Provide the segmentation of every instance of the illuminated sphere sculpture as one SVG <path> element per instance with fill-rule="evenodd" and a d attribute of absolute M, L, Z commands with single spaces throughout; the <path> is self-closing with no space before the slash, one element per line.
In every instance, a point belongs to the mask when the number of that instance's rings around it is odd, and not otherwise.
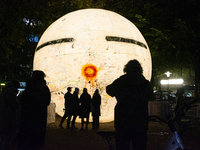
<path fill-rule="evenodd" d="M 40 39 L 35 52 L 33 70 L 41 70 L 45 72 L 47 84 L 50 89 L 52 97 L 52 101 L 56 103 L 56 113 L 63 117 L 64 111 L 63 112 L 64 104 L 64 95 L 67 91 L 67 87 L 77 87 L 80 89 L 79 96 L 82 94 L 83 88 L 87 88 L 90 95 L 92 96 L 96 88 L 98 88 L 102 97 L 100 122 L 108 122 L 114 120 L 114 108 L 116 104 L 116 99 L 111 97 L 106 93 L 105 88 L 108 84 L 110 84 L 117 78 L 122 75 L 124 66 L 129 60 L 136 59 L 140 62 L 143 68 L 143 74 L 149 81 L 151 77 L 152 64 L 150 52 L 147 44 L 143 36 L 134 24 L 122 16 L 114 12 L 101 9 L 84 9 L 69 13 L 60 18 L 49 26 Z"/>

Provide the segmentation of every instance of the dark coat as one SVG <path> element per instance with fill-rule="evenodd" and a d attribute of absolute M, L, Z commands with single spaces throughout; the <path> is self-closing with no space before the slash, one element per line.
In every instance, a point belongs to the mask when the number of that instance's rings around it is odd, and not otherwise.
<path fill-rule="evenodd" d="M 178 109 L 185 103 L 185 99 L 184 99 L 183 95 L 179 94 L 178 96 L 177 94 L 176 101 L 176 105 L 174 110 L 175 114 L 176 114 L 178 110 L 180 111 L 178 112 L 182 115 L 184 115 L 184 111 L 180 110 Z"/>
<path fill-rule="evenodd" d="M 72 115 L 76 115 L 75 116 L 79 115 L 79 105 L 80 99 L 79 101 L 78 93 L 73 93 L 73 97 L 72 106 Z"/>
<path fill-rule="evenodd" d="M 25 91 L 23 93 L 21 99 L 21 118 L 19 134 L 19 145 L 18 143 L 19 148 L 40 148 L 44 146 L 47 118 L 47 107 L 50 103 L 51 95 L 49 89 L 46 85 L 46 81 L 45 80 L 41 81 L 35 81 L 32 79 L 27 82 Z"/>
<path fill-rule="evenodd" d="M 73 111 L 73 95 L 69 92 L 68 92 L 64 95 L 65 101 L 65 113 L 67 116 L 72 115 Z"/>
<path fill-rule="evenodd" d="M 139 74 L 126 74 L 121 76 L 121 77 L 117 79 L 111 84 L 106 87 L 106 92 L 111 96 L 115 96 L 117 100 L 117 103 L 115 107 L 115 127 L 116 129 L 125 130 L 147 130 L 148 126 L 148 101 L 152 95 L 153 94 L 153 90 L 152 89 L 149 81 L 145 79 L 143 75 Z"/>
<path fill-rule="evenodd" d="M 93 105 L 92 110 L 92 116 L 101 116 L 100 108 L 101 102 L 101 97 L 99 93 L 95 93 L 92 98 L 92 107 Z"/>
<path fill-rule="evenodd" d="M 88 117 L 91 110 L 91 97 L 87 92 L 83 92 L 83 93 L 80 97 L 80 105 L 81 103 L 80 108 L 80 118 L 87 118 Z"/>

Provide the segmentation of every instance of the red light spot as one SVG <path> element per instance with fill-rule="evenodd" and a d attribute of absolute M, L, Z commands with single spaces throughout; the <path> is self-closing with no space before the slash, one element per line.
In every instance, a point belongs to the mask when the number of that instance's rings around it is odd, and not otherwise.
<path fill-rule="evenodd" d="M 83 66 L 82 69 L 82 74 L 86 79 L 90 81 L 91 80 L 96 78 L 97 74 L 97 67 L 91 64 L 87 64 Z"/>

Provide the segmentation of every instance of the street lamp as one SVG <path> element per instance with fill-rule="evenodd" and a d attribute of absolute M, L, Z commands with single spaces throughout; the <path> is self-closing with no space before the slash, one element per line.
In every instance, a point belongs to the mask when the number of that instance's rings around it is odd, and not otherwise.
<path fill-rule="evenodd" d="M 169 75 L 173 73 L 171 73 L 169 71 L 165 73 L 168 78 L 171 76 Z"/>
<path fill-rule="evenodd" d="M 167 89 L 168 93 L 167 99 L 169 100 L 169 81 L 170 75 L 173 73 L 170 73 L 169 71 L 165 73 L 168 79 L 168 85 Z"/>

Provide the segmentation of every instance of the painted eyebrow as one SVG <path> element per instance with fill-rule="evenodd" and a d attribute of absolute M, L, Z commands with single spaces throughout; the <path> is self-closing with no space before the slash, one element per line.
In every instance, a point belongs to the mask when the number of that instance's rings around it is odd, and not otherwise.
<path fill-rule="evenodd" d="M 109 41 L 111 41 L 122 42 L 135 44 L 147 49 L 147 47 L 144 43 L 137 41 L 133 39 L 124 38 L 120 37 L 110 36 L 106 36 L 106 40 Z M 73 42 L 74 40 L 74 38 L 61 38 L 63 39 L 54 40 L 44 43 L 38 47 L 37 47 L 36 51 L 37 51 L 42 48 L 46 46 L 56 44 L 69 42 Z"/>
<path fill-rule="evenodd" d="M 42 48 L 46 46 L 56 44 L 69 42 L 73 42 L 74 40 L 74 38 L 61 38 L 63 39 L 54 40 L 44 43 L 38 47 L 37 47 L 36 51 L 37 51 Z"/>
<path fill-rule="evenodd" d="M 119 42 L 130 43 L 135 44 L 142 47 L 147 49 L 147 47 L 144 43 L 137 41 L 133 39 L 124 38 L 120 37 L 110 36 L 106 36 L 106 40 L 109 41 L 114 41 Z"/>

